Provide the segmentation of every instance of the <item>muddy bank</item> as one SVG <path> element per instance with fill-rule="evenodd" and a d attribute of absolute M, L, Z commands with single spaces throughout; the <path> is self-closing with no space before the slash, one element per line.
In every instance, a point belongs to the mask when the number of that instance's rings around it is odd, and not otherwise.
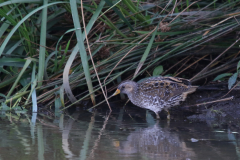
<path fill-rule="evenodd" d="M 184 101 L 181 107 L 183 110 L 185 109 L 193 111 L 193 114 L 193 115 L 186 117 L 190 120 L 193 121 L 205 121 L 210 125 L 215 126 L 227 124 L 235 124 L 237 125 L 240 121 L 240 98 L 239 91 L 233 91 L 228 94 L 228 90 L 223 90 L 225 91 L 199 91 L 194 94 L 190 95 L 185 103 Z M 190 105 L 197 104 L 211 101 L 220 100 L 228 97 L 234 97 L 232 98 L 234 99 L 225 101 L 208 104 L 206 104 L 199 106 L 192 106 Z M 194 113 L 195 110 L 196 113 Z"/>

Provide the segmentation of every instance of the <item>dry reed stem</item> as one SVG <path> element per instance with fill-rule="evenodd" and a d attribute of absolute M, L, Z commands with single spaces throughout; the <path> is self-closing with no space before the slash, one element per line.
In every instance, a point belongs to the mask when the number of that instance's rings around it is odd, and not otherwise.
<path fill-rule="evenodd" d="M 165 11 L 167 6 L 169 6 L 167 5 L 173 1 L 169 1 L 168 3 L 159 14 L 159 15 L 164 11 Z M 172 12 L 170 10 L 170 13 L 169 11 L 167 15 L 168 15 Z M 163 21 L 165 18 L 162 20 Z"/>
<path fill-rule="evenodd" d="M 109 107 L 111 113 L 112 110 L 108 101 L 105 93 L 100 80 L 98 74 L 98 73 L 93 60 L 91 51 L 88 40 L 86 29 L 84 16 L 83 9 L 83 5 L 82 0 L 81 1 L 81 9 L 83 21 L 84 31 L 85 35 L 88 48 L 89 53 L 93 66 L 95 72 L 100 86 L 106 101 Z"/>
<path fill-rule="evenodd" d="M 190 58 L 186 60 L 181 66 L 182 67 L 178 67 L 180 68 L 175 72 L 175 76 L 173 77 L 175 77 L 181 73 L 182 73 L 182 71 L 179 73 L 177 73 L 187 62 L 193 58 L 193 56 L 190 56 L 192 57 L 188 57 Z"/>
<path fill-rule="evenodd" d="M 234 45 L 240 40 L 240 38 L 238 39 L 224 51 L 211 62 L 203 69 L 197 74 L 189 80 L 191 81 L 199 75 L 201 74 L 199 73 L 201 73 L 207 69 L 208 69 L 209 65 L 210 66 L 218 59 L 226 52 Z"/>
<path fill-rule="evenodd" d="M 202 103 L 195 104 L 193 105 L 187 106 L 185 107 L 190 107 L 204 105 L 214 103 L 219 102 L 231 100 L 235 97 L 233 96 L 226 98 L 213 101 L 206 102 Z"/>
<path fill-rule="evenodd" d="M 38 46 L 45 47 L 43 48 L 48 49 L 52 51 L 56 51 L 54 50 L 56 49 L 45 46 L 43 46 L 34 42 L 31 41 L 27 39 L 24 40 L 26 40 L 33 44 L 37 45 Z M 36 50 L 37 50 L 37 49 L 36 48 Z"/>
<path fill-rule="evenodd" d="M 159 24 L 163 23 L 163 21 L 167 18 L 170 13 L 171 15 L 171 12 L 173 12 L 174 9 L 172 9 L 172 11 L 168 13 L 164 18 Z M 139 72 L 141 68 L 138 69 L 137 67 L 136 70 L 134 74 L 134 79 L 138 73 Z M 153 31 L 149 33 L 152 33 L 156 30 L 158 26 L 157 26 L 153 29 Z M 166 8 L 168 4 L 164 7 Z M 170 0 L 169 3 L 171 2 Z M 160 11 L 160 13 L 159 16 L 161 13 Z M 167 25 L 166 24 L 166 26 L 167 26 Z M 149 63 L 150 63 L 150 62 L 149 61 Z M 148 64 L 148 66 L 149 66 L 149 65 Z M 142 67 L 142 66 L 141 65 L 141 67 Z"/>
<path fill-rule="evenodd" d="M 211 26 L 212 28 L 228 20 L 229 19 L 234 18 L 234 16 L 230 16 L 232 17 L 229 17 L 219 22 L 218 23 Z"/>
<path fill-rule="evenodd" d="M 88 109 L 89 110 L 94 108 L 105 102 L 105 100 L 102 101 L 94 106 Z M 114 86 L 110 88 L 109 87 L 108 91 L 111 91 L 117 87 L 115 86 Z M 130 79 L 133 75 L 131 75 L 126 78 L 126 79 Z M 111 98 L 115 95 L 111 95 L 111 96 L 106 99 L 109 99 Z"/>
<path fill-rule="evenodd" d="M 89 36 L 89 40 L 92 36 L 94 36 L 96 32 L 103 28 L 103 26 L 99 27 L 96 31 L 93 32 L 95 33 L 91 33 L 93 34 Z M 96 25 L 92 30 L 91 28 L 92 31 L 96 29 L 98 26 L 102 24 L 102 21 Z"/>
<path fill-rule="evenodd" d="M 114 4 L 112 4 L 114 5 L 109 8 L 96 19 L 96 21 L 107 12 L 117 5 L 117 4 L 121 2 L 123 0 L 120 0 Z"/>
<path fill-rule="evenodd" d="M 234 84 L 234 88 L 233 86 L 230 91 L 229 91 L 223 96 L 221 98 L 225 97 L 227 95 L 240 84 L 240 82 L 238 82 L 235 86 Z"/>
<path fill-rule="evenodd" d="M 181 73 L 190 67 L 198 62 L 210 54 L 206 54 L 208 55 L 205 55 L 190 65 L 177 74 L 175 76 L 179 75 Z"/>
<path fill-rule="evenodd" d="M 197 0 L 196 2 L 194 2 L 190 5 L 187 7 L 174 18 L 169 24 L 170 24 L 179 16 L 185 11 L 192 5 L 198 2 Z"/>
<path fill-rule="evenodd" d="M 167 72 L 180 63 L 190 57 L 191 56 L 188 56 L 184 58 L 180 61 L 175 64 L 171 67 L 166 70 L 166 71 L 161 74 L 163 75 L 167 73 Z"/>
<path fill-rule="evenodd" d="M 178 4 L 177 4 L 177 0 L 176 0 L 172 10 L 171 13 L 171 17 L 176 7 L 176 5 L 178 5 L 181 1 L 182 0 L 180 0 Z"/>
<path fill-rule="evenodd" d="M 104 80 L 104 86 L 105 84 L 107 79 L 113 71 L 122 61 L 130 52 L 138 46 L 139 45 L 135 45 L 134 47 L 130 49 L 131 50 L 127 52 L 118 62 L 106 77 Z M 137 43 L 139 44 L 143 41 L 157 29 L 157 26 L 149 33 L 139 42 Z M 107 92 L 106 85 L 105 87 L 105 91 Z"/>
<path fill-rule="evenodd" d="M 52 89 L 38 96 L 37 99 L 38 100 L 43 97 L 49 93 L 59 90 L 61 87 L 57 87 L 57 88 Z"/>
<path fill-rule="evenodd" d="M 94 108 L 98 106 L 106 101 L 106 98 L 105 100 L 104 100 L 100 102 L 94 106 L 88 109 L 89 110 Z M 114 95 L 111 95 L 111 96 L 107 98 L 108 99 L 112 98 Z"/>
<path fill-rule="evenodd" d="M 123 105 L 126 106 L 127 104 L 130 100 L 129 98 L 126 103 Z"/>
<path fill-rule="evenodd" d="M 210 3 L 209 4 L 202 8 L 196 13 L 194 14 L 197 15 L 197 13 L 201 12 L 201 11 L 206 9 L 208 7 L 214 3 L 214 1 Z M 200 17 L 194 19 L 194 20 L 189 23 L 185 23 L 188 24 L 193 23 L 200 19 L 209 14 L 209 13 L 202 16 L 198 16 Z"/>
<path fill-rule="evenodd" d="M 124 55 L 120 60 L 114 67 L 107 76 L 104 80 L 104 85 L 106 80 L 113 71 L 121 62 L 132 50 L 138 46 L 137 44 L 136 46 L 134 46 L 126 55 L 125 53 L 125 57 Z M 144 40 L 157 29 L 157 25 L 151 32 L 147 34 L 148 35 L 144 37 L 138 44 L 139 44 Z M 174 20 L 183 12 L 192 5 L 197 2 L 199 1 L 197 1 L 195 2 L 190 5 L 185 9 L 177 16 L 173 19 L 170 23 Z M 171 12 L 169 12 L 164 18 L 162 21 L 163 22 L 168 16 Z M 107 92 L 106 85 L 105 87 L 105 92 Z M 167 4 L 165 7 L 166 9 Z M 170 0 L 169 3 L 171 2 Z"/>
<path fill-rule="evenodd" d="M 234 59 L 240 54 L 240 50 L 234 57 L 233 59 Z"/>
<path fill-rule="evenodd" d="M 238 20 L 237 20 L 235 16 L 234 15 L 234 18 L 237 22 L 240 26 L 240 24 Z"/>

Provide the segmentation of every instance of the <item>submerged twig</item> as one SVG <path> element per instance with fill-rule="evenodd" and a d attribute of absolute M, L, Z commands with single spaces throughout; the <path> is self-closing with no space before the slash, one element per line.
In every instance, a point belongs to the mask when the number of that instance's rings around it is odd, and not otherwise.
<path fill-rule="evenodd" d="M 130 100 L 129 98 L 126 103 L 123 105 L 126 106 L 127 104 Z"/>
<path fill-rule="evenodd" d="M 88 109 L 88 111 L 98 106 L 107 100 L 104 100 L 99 103 Z M 115 95 L 111 95 L 111 96 L 106 99 L 109 99 L 111 98 Z"/>

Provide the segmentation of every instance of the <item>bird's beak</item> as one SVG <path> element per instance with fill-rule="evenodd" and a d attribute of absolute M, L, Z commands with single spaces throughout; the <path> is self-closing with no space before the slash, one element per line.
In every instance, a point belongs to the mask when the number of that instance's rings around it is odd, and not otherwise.
<path fill-rule="evenodd" d="M 119 94 L 120 92 L 120 90 L 118 88 L 113 95 L 114 96 Z"/>

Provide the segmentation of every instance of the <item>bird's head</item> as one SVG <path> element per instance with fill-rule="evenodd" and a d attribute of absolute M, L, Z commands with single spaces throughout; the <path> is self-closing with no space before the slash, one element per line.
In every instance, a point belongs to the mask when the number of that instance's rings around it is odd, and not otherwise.
<path fill-rule="evenodd" d="M 120 83 L 117 89 L 113 95 L 118 95 L 116 94 L 123 93 L 128 95 L 130 94 L 136 89 L 137 85 L 137 83 L 133 81 L 129 80 L 125 81 L 122 81 L 124 82 Z"/>

